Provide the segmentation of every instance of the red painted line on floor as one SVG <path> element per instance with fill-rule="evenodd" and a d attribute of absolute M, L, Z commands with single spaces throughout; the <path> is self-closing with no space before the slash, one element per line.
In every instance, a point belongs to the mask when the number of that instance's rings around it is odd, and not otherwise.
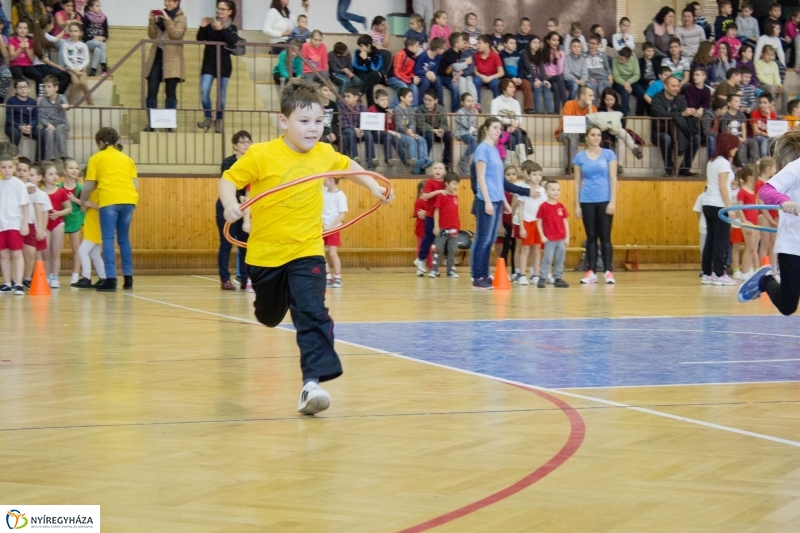
<path fill-rule="evenodd" d="M 482 499 L 450 512 L 417 525 L 403 530 L 399 533 L 415 533 L 429 530 L 457 519 L 482 509 L 509 497 L 536 483 L 562 465 L 574 455 L 583 443 L 586 429 L 584 421 L 579 413 L 563 400 L 539 390 L 518 385 L 511 385 L 531 392 L 556 405 L 568 418 L 571 428 L 570 434 L 564 446 L 547 462 L 531 473 L 515 483 Z"/>

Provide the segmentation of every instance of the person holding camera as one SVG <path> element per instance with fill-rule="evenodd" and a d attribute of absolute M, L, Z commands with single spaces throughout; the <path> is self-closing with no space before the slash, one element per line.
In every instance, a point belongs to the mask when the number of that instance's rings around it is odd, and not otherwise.
<path fill-rule="evenodd" d="M 146 105 L 148 109 L 156 108 L 159 87 L 163 79 L 166 87 L 166 95 L 165 108 L 170 109 L 177 109 L 177 85 L 184 80 L 184 61 L 182 44 L 170 44 L 170 41 L 179 41 L 183 40 L 187 24 L 186 17 L 180 7 L 180 0 L 164 0 L 164 9 L 158 9 L 150 11 L 148 30 L 148 38 L 160 41 L 151 47 L 146 66 L 148 89 L 146 100 Z M 145 131 L 151 131 L 149 124 Z"/>
<path fill-rule="evenodd" d="M 232 23 L 236 13 L 236 4 L 231 0 L 222 0 L 217 3 L 216 12 L 216 18 L 208 17 L 202 19 L 196 37 L 198 41 L 225 42 L 228 46 L 219 46 L 219 70 L 220 74 L 219 95 L 219 108 L 216 114 L 216 118 L 213 122 L 215 133 L 222 133 L 223 110 L 225 106 L 227 86 L 232 72 L 231 49 L 239 40 L 236 26 Z M 204 112 L 204 120 L 196 125 L 207 133 L 212 124 L 212 105 L 210 95 L 213 82 L 217 75 L 217 45 L 206 45 L 204 49 L 201 71 L 201 99 Z"/>

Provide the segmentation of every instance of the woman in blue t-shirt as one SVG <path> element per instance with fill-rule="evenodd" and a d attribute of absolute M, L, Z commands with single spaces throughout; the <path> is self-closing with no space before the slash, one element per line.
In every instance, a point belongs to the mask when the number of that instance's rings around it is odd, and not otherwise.
<path fill-rule="evenodd" d="M 504 209 L 511 210 L 504 197 L 504 166 L 497 149 L 497 142 L 503 131 L 502 123 L 497 117 L 489 117 L 478 129 L 478 145 L 473 155 L 476 174 L 476 197 L 473 209 L 476 217 L 476 230 L 471 251 L 471 269 L 473 281 L 473 288 L 492 289 L 492 284 L 489 274 L 489 264 L 492 246 L 497 238 L 498 229 Z"/>
<path fill-rule="evenodd" d="M 617 159 L 615 153 L 608 149 L 601 148 L 602 132 L 599 127 L 592 125 L 587 129 L 586 140 L 587 146 L 586 150 L 577 154 L 573 160 L 575 184 L 575 213 L 578 219 L 582 218 L 587 238 L 586 249 L 588 270 L 581 283 L 585 284 L 596 283 L 598 279 L 595 273 L 597 261 L 597 239 L 600 239 L 605 274 L 604 279 L 607 284 L 615 284 L 612 268 L 613 250 L 611 242 L 611 227 L 616 205 L 617 183 Z"/>

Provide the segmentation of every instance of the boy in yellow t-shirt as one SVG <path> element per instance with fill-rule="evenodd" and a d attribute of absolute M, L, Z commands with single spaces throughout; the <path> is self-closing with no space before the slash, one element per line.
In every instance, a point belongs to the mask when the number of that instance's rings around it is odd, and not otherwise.
<path fill-rule="evenodd" d="M 318 384 L 342 375 L 342 367 L 334 348 L 333 323 L 324 304 L 326 284 L 324 249 L 322 237 L 323 180 L 313 180 L 268 196 L 250 207 L 252 222 L 246 257 L 246 262 L 256 297 L 254 305 L 256 319 L 269 327 L 279 326 L 288 309 L 296 329 L 304 384 L 300 396 L 298 411 L 304 414 L 315 414 L 329 407 L 331 397 Z M 323 97 L 318 85 L 308 80 L 294 79 L 282 91 L 279 124 L 287 132 L 278 139 L 252 145 L 222 177 L 219 184 L 219 194 L 226 220 L 235 221 L 243 216 L 236 198 L 236 191 L 250 185 L 250 195 L 254 196 L 289 181 L 330 171 L 363 170 L 361 166 L 333 150 L 330 144 L 319 142 L 324 129 Z M 351 176 L 352 180 L 370 190 L 372 194 L 387 203 L 385 188 L 368 176 Z"/>

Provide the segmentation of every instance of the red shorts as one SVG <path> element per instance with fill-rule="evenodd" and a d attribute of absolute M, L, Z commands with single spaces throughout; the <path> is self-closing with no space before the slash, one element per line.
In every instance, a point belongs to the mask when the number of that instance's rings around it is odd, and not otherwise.
<path fill-rule="evenodd" d="M 0 231 L 0 250 L 5 250 L 18 251 L 22 250 L 24 245 L 23 238 L 19 231 L 15 230 Z"/>
<path fill-rule="evenodd" d="M 330 235 L 323 237 L 324 245 L 326 246 L 341 247 L 341 241 L 340 232 L 337 232 Z"/>
<path fill-rule="evenodd" d="M 730 243 L 735 244 L 740 243 L 744 243 L 744 239 L 743 234 L 741 228 L 732 228 L 730 235 Z"/>
<path fill-rule="evenodd" d="M 522 239 L 522 245 L 527 246 L 542 245 L 541 238 L 538 229 L 537 222 L 535 221 L 530 222 L 526 221 L 523 221 L 527 236 L 525 239 Z"/>
<path fill-rule="evenodd" d="M 34 224 L 29 224 L 29 234 L 23 237 L 23 241 L 24 245 L 32 247 L 36 249 L 36 251 L 45 251 L 47 248 L 47 243 L 46 238 L 41 240 L 36 240 L 36 230 Z"/>

